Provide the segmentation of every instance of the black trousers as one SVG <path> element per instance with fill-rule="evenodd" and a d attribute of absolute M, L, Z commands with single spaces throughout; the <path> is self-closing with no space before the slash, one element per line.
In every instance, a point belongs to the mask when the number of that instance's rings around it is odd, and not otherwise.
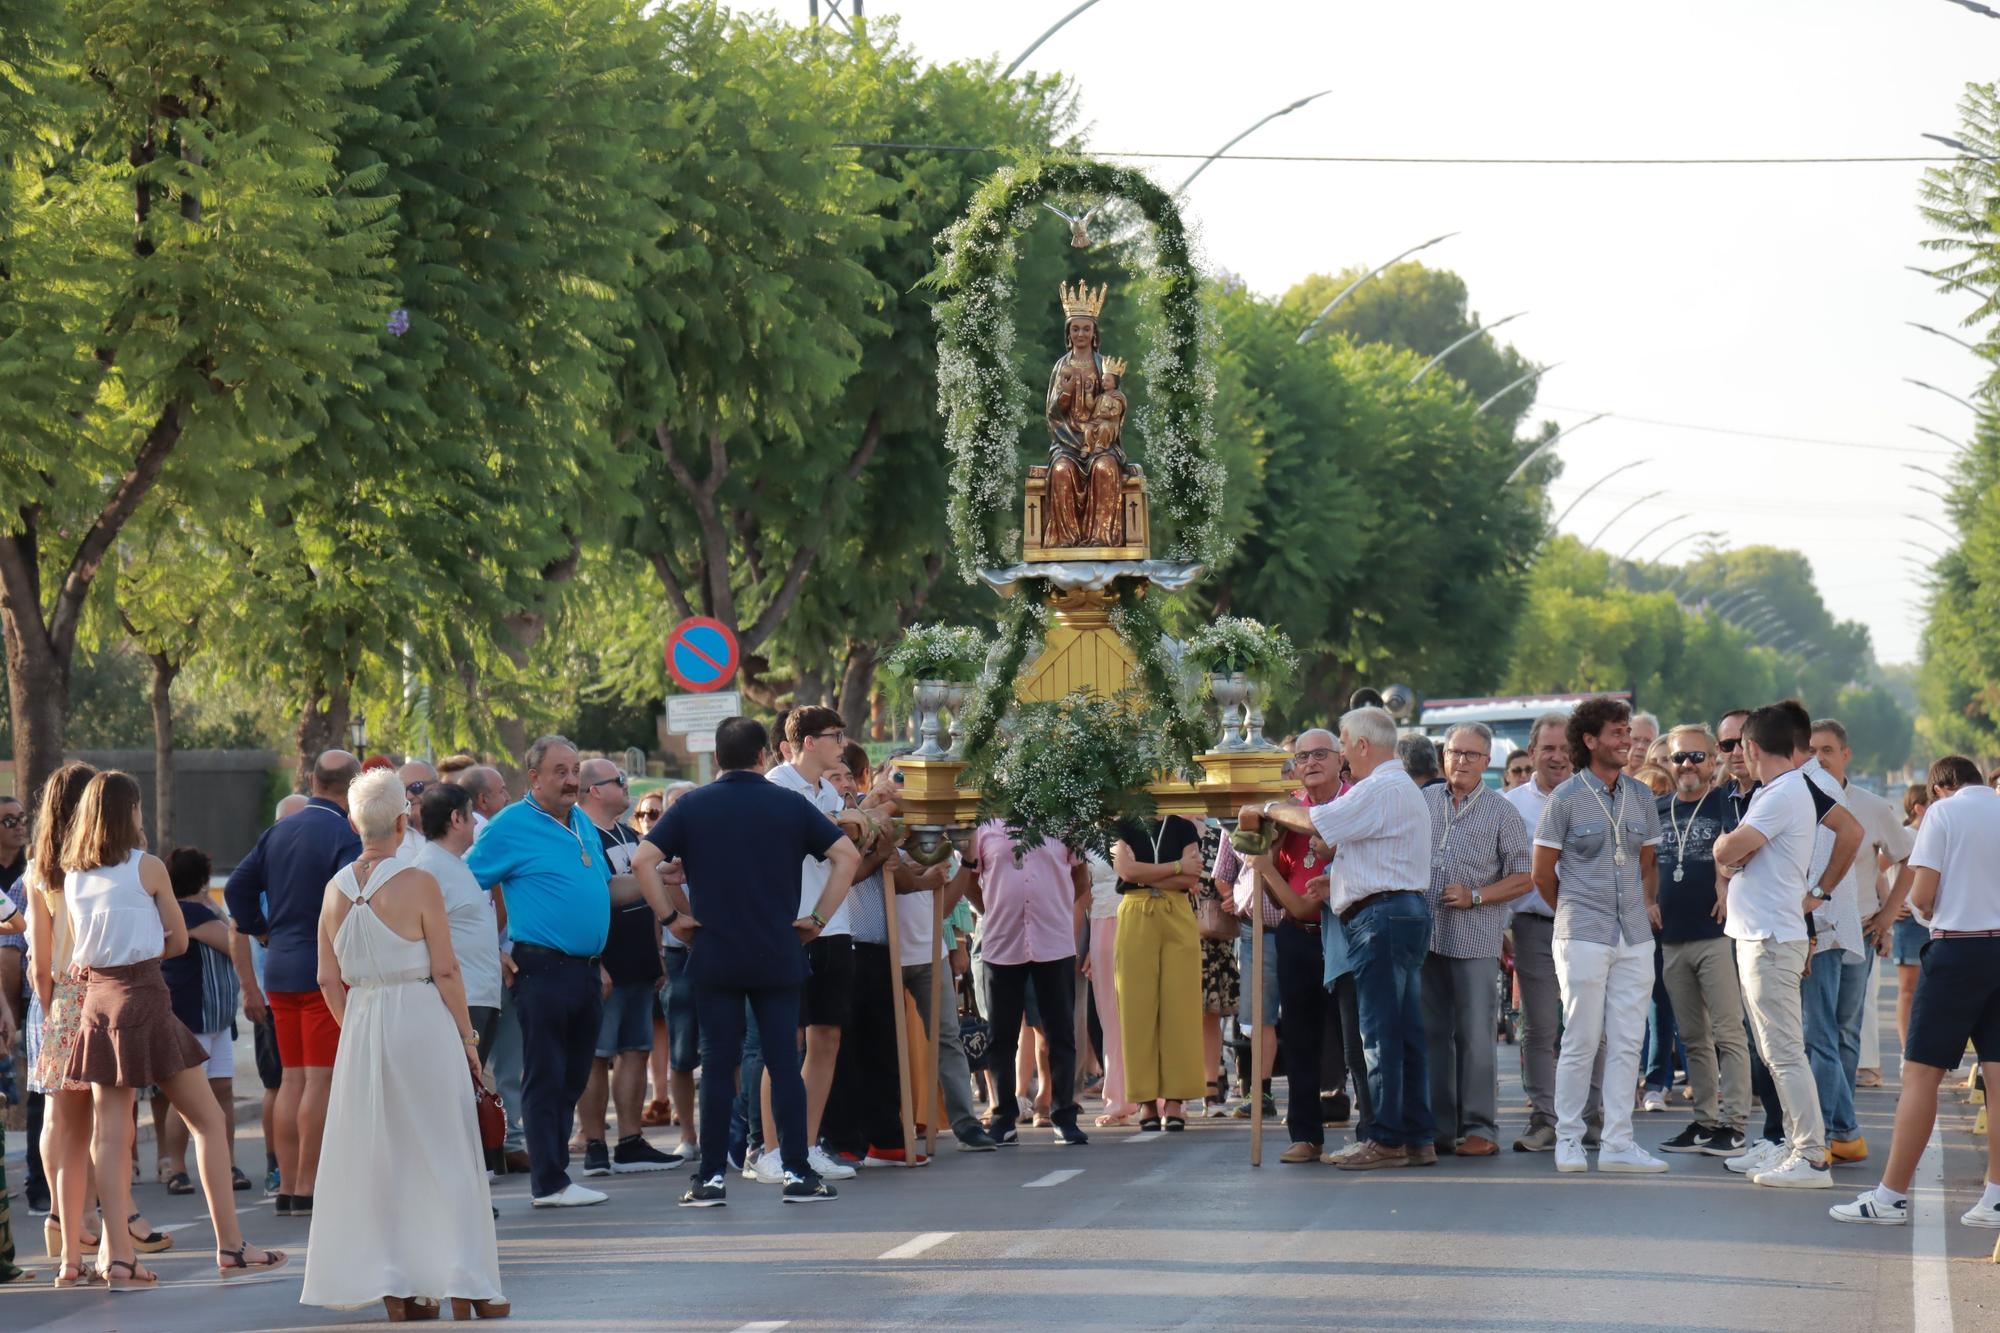
<path fill-rule="evenodd" d="M 1049 1045 L 1052 1088 L 1051 1120 L 1073 1127 L 1079 1109 L 1075 1099 L 1076 1050 L 1075 1045 L 1075 956 L 1049 961 L 1018 964 L 988 964 L 991 972 L 992 1038 L 987 1062 L 996 1088 L 991 1122 L 1000 1128 L 1013 1124 L 1018 1114 L 1015 1064 L 1028 987 L 1032 983 L 1043 1022 L 1042 1030 Z"/>
<path fill-rule="evenodd" d="M 1322 1086 L 1328 1092 L 1341 1091 L 1351 1072 L 1354 1089 L 1354 1139 L 1358 1141 L 1370 1138 L 1373 1109 L 1358 1016 L 1358 997 L 1352 973 L 1339 977 L 1329 997 L 1329 1005 L 1338 1010 L 1338 1037 L 1334 1044 L 1339 1053 L 1338 1063 L 1328 1062 Z"/>
<path fill-rule="evenodd" d="M 744 1051 L 746 1008 L 757 1024 L 765 1071 L 770 1075 L 775 1127 L 766 1126 L 767 1139 L 774 1127 L 784 1170 L 803 1177 L 809 1170 L 806 1136 L 806 1100 L 798 1041 L 801 988 L 747 989 L 696 985 L 694 992 L 702 1062 L 698 1121 L 701 1153 L 700 1180 L 727 1178 L 732 1113 Z M 758 1104 L 759 1086 L 747 1078 L 743 1086 L 752 1107 Z"/>
<path fill-rule="evenodd" d="M 1289 1088 L 1286 1124 L 1291 1143 L 1324 1144 L 1320 1105 L 1324 1035 L 1330 1029 L 1339 1035 L 1339 1003 L 1323 988 L 1324 960 L 1320 931 L 1301 926 L 1288 918 L 1273 932 L 1281 1007 L 1281 1021 L 1286 1033 L 1282 1051 Z"/>
<path fill-rule="evenodd" d="M 894 1006 L 902 1000 L 900 970 L 893 987 L 887 945 L 856 941 L 853 945 L 853 984 L 849 1022 L 841 1040 L 831 1092 L 822 1120 L 822 1138 L 830 1150 L 865 1155 L 870 1148 L 902 1148 L 900 1086 Z"/>
<path fill-rule="evenodd" d="M 522 1033 L 521 1119 L 530 1165 L 532 1197 L 557 1194 L 570 1184 L 568 1142 L 574 1126 L 574 1109 L 588 1082 L 601 1020 L 602 997 L 597 963 L 517 944 L 513 956 L 518 969 L 513 990 Z"/>

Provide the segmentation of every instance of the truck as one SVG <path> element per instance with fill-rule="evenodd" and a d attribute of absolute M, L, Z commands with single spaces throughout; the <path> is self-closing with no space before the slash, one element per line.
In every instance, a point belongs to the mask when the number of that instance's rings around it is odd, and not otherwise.
<path fill-rule="evenodd" d="M 1441 744 L 1452 727 L 1469 722 L 1480 722 L 1492 729 L 1495 739 L 1484 778 L 1487 786 L 1503 790 L 1506 764 L 1513 751 L 1527 747 L 1535 720 L 1546 713 L 1571 713 L 1580 702 L 1593 697 L 1612 697 L 1632 703 L 1631 691 L 1603 691 L 1595 692 L 1426 700 L 1422 706 L 1417 729 Z"/>

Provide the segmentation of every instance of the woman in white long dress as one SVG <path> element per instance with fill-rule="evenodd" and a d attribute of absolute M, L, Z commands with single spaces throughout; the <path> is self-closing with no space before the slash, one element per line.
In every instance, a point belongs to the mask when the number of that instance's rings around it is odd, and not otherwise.
<path fill-rule="evenodd" d="M 409 818 L 404 787 L 393 770 L 364 774 L 349 790 L 350 820 L 363 842 L 362 855 L 329 884 L 319 926 L 319 985 L 340 1028 L 301 1304 L 348 1309 L 382 1300 L 392 1320 L 434 1318 L 443 1297 L 483 1317 L 504 1317 L 495 1236 L 468 1067 L 476 1074 L 479 1058 L 438 881 L 399 853 Z"/>

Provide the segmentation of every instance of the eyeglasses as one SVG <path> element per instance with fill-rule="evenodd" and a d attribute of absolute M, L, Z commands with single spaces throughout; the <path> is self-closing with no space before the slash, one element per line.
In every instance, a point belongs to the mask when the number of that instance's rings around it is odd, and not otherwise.
<path fill-rule="evenodd" d="M 603 779 L 588 785 L 589 789 L 609 784 L 615 784 L 622 788 L 628 786 L 628 778 L 624 773 L 619 773 L 610 778 Z"/>
<path fill-rule="evenodd" d="M 23 827 L 26 822 L 25 817 L 20 815 L 0 816 L 0 827 L 11 829 L 17 829 Z"/>
<path fill-rule="evenodd" d="M 406 795 L 412 799 L 419 798 L 431 783 L 420 780 L 406 784 Z"/>
<path fill-rule="evenodd" d="M 1709 756 L 1708 752 L 1703 750 L 1677 751 L 1669 756 L 1671 763 L 1675 765 L 1698 764 L 1705 762 Z"/>
<path fill-rule="evenodd" d="M 1520 761 L 1509 761 L 1508 768 L 1508 772 L 1523 771 L 1528 771 L 1532 769 L 1533 765 L 1531 761 L 1522 760 Z"/>
<path fill-rule="evenodd" d="M 1330 747 L 1318 747 L 1295 752 L 1294 759 L 1301 762 L 1312 761 L 1328 761 L 1334 758 L 1338 752 Z"/>
<path fill-rule="evenodd" d="M 1720 752 L 1727 754 L 1735 752 L 1741 744 L 1741 738 L 1719 740 L 1717 743 Z"/>
<path fill-rule="evenodd" d="M 808 736 L 807 740 L 831 739 L 845 741 L 844 729 L 836 729 L 831 731 L 826 731 Z"/>
<path fill-rule="evenodd" d="M 1462 762 L 1478 761 L 1483 764 L 1489 756 L 1489 752 L 1458 749 L 1449 749 L 1444 752 L 1446 759 Z"/>

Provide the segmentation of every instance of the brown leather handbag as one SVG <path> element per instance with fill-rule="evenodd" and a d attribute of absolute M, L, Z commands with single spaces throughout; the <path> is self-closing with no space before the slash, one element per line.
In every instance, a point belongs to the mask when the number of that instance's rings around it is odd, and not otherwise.
<path fill-rule="evenodd" d="M 502 1148 L 506 1133 L 506 1114 L 503 1100 L 495 1090 L 488 1088 L 476 1074 L 472 1074 L 475 1097 L 475 1105 L 482 1149 L 490 1151 Z"/>

